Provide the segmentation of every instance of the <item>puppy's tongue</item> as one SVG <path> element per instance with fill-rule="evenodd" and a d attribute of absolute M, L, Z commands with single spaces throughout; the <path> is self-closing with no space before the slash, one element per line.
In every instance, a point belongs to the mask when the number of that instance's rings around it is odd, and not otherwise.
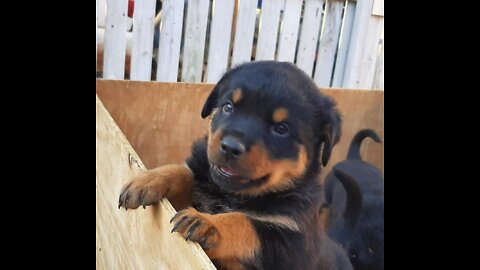
<path fill-rule="evenodd" d="M 240 174 L 240 173 L 233 169 L 228 167 L 223 166 L 219 166 L 220 171 L 221 171 L 226 174 L 232 176 L 239 176 Z"/>

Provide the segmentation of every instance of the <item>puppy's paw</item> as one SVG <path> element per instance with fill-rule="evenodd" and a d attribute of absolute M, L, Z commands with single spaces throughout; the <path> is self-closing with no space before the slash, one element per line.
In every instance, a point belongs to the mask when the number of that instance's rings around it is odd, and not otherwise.
<path fill-rule="evenodd" d="M 179 194 L 183 192 L 187 193 L 191 190 L 192 180 L 193 177 L 191 171 L 186 167 L 182 165 L 168 165 L 145 172 L 140 175 L 135 177 L 123 187 L 119 197 L 118 208 L 123 207 L 126 209 L 135 209 L 142 205 L 145 209 L 145 206 L 154 204 L 164 197 L 168 198 Z"/>
<path fill-rule="evenodd" d="M 172 218 L 170 222 L 174 224 L 172 232 L 177 232 L 183 236 L 187 240 L 197 242 L 205 249 L 215 248 L 218 244 L 220 240 L 220 236 L 219 232 L 213 223 L 208 217 L 210 215 L 200 213 L 193 208 L 189 208 L 179 212 Z"/>
<path fill-rule="evenodd" d="M 168 185 L 167 181 L 158 180 L 160 181 L 152 181 L 152 177 L 147 174 L 136 177 L 123 187 L 119 199 L 119 203 L 118 208 L 123 207 L 126 209 L 135 209 L 142 205 L 145 209 L 145 206 L 153 204 L 161 199 L 164 195 Z"/>

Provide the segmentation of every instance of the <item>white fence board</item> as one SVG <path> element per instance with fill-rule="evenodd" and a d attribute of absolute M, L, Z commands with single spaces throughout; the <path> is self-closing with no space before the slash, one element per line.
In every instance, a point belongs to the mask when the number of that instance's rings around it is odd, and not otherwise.
<path fill-rule="evenodd" d="M 260 23 L 259 26 L 259 35 L 257 44 L 256 49 L 256 53 L 255 60 L 274 60 L 278 34 L 280 15 L 280 11 L 283 0 L 270 0 L 262 2 Z"/>
<path fill-rule="evenodd" d="M 384 16 L 384 0 L 374 0 L 374 2 L 372 10 L 372 15 L 383 16 Z"/>
<path fill-rule="evenodd" d="M 156 80 L 164 82 L 177 82 L 180 54 L 180 49 L 182 36 L 182 32 L 184 11 L 184 1 L 172 0 L 164 0 L 162 5 L 163 15 L 160 26 L 160 37 L 158 53 L 158 60 Z"/>
<path fill-rule="evenodd" d="M 126 39 L 127 15 L 127 8 L 128 0 L 107 0 L 107 12 L 105 32 L 104 59 L 104 70 L 103 77 L 106 79 L 124 79 L 125 67 Z"/>
<path fill-rule="evenodd" d="M 322 12 L 324 0 L 306 0 L 305 3 L 304 14 L 297 57 L 296 65 L 310 76 L 312 76 L 314 62 L 316 55 L 316 50 L 320 29 L 322 17 L 323 17 Z"/>
<path fill-rule="evenodd" d="M 131 80 L 150 81 L 151 78 L 153 43 L 154 26 L 155 8 L 156 0 L 136 0 L 134 3 L 133 43 L 131 65 L 130 78 Z"/>
<path fill-rule="evenodd" d="M 337 48 L 340 35 L 342 20 L 342 16 L 344 4 L 344 0 L 327 0 L 327 5 L 325 15 L 324 25 L 320 40 L 320 46 L 319 44 L 318 55 L 314 76 L 314 80 L 319 87 L 330 87 Z"/>
<path fill-rule="evenodd" d="M 204 82 L 216 83 L 227 69 L 230 44 L 232 20 L 235 0 L 216 0 L 213 2 L 212 13 L 212 18 L 210 36 L 208 55 L 207 70 Z"/>
<path fill-rule="evenodd" d="M 341 35 L 337 54 L 332 86 L 338 88 L 342 87 L 345 69 L 346 62 L 348 54 L 348 50 L 353 26 L 353 22 L 355 15 L 356 6 L 356 2 L 348 1 L 345 12 L 343 21 L 343 27 Z"/>
<path fill-rule="evenodd" d="M 182 65 L 182 73 L 181 82 L 201 82 L 203 66 L 207 23 L 209 10 L 209 0 L 189 0 L 188 2 L 184 41 L 184 47 Z"/>
<path fill-rule="evenodd" d="M 102 27 L 103 28 L 105 27 L 106 15 L 106 0 L 99 0 L 98 4 L 98 27 Z"/>
<path fill-rule="evenodd" d="M 97 32 L 98 26 L 98 18 L 99 4 L 99 0 L 96 0 L 96 69 L 97 67 L 98 48 L 98 30 Z"/>
<path fill-rule="evenodd" d="M 284 12 L 282 25 L 281 26 L 279 44 L 277 56 L 277 61 L 283 61 L 294 62 L 299 28 L 301 12 L 303 1 L 297 0 L 286 0 Z"/>
<path fill-rule="evenodd" d="M 237 18 L 234 41 L 234 44 L 232 56 L 232 66 L 245 62 L 250 62 L 251 58 L 253 42 L 255 26 L 257 3 L 259 2 L 256 0 L 241 0 L 239 2 Z"/>
<path fill-rule="evenodd" d="M 155 21 L 154 13 L 156 0 L 136 0 L 135 5 L 133 32 L 127 31 L 132 24 L 132 19 L 127 17 L 128 0 L 96 0 L 96 58 L 96 63 L 103 61 L 103 79 L 124 79 L 125 73 L 129 74 L 132 80 L 150 81 L 152 77 L 152 58 L 157 59 L 156 80 L 166 82 L 199 82 L 216 83 L 227 70 L 239 64 L 256 60 L 272 60 L 293 62 L 315 80 L 317 86 L 324 87 L 368 89 L 384 87 L 384 47 L 379 44 L 383 36 L 384 14 L 384 0 L 264 0 L 260 9 L 257 0 L 163 0 L 162 16 L 158 16 L 160 35 L 159 48 L 153 51 L 153 44 Z M 258 31 L 258 41 L 253 37 Z M 210 17 L 210 3 L 213 4 Z M 96 71 L 102 68 L 101 62 Z"/>
<path fill-rule="evenodd" d="M 376 69 L 373 83 L 372 88 L 375 89 L 384 89 L 384 40 L 382 37 L 382 42 L 379 55 L 377 61 L 376 65 Z"/>
<path fill-rule="evenodd" d="M 342 86 L 346 88 L 369 89 L 372 87 L 380 40 L 383 23 L 383 17 L 375 16 L 371 15 L 373 0 L 365 0 L 357 2 L 357 4 L 347 60 L 344 78 Z"/>

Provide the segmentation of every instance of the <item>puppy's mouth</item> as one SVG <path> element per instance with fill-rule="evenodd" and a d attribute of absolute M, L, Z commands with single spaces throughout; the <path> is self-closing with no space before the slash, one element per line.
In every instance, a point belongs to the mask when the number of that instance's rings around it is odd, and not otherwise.
<path fill-rule="evenodd" d="M 242 179 L 242 176 L 240 172 L 230 167 L 224 166 L 214 165 L 214 169 L 220 174 L 225 177 L 232 179 L 238 179 L 238 180 Z"/>
<path fill-rule="evenodd" d="M 270 175 L 268 175 L 255 179 L 251 179 L 247 176 L 243 174 L 240 170 L 228 166 L 213 164 L 211 164 L 212 172 L 211 174 L 213 182 L 222 188 L 233 191 L 241 190 L 259 186 L 265 183 Z"/>

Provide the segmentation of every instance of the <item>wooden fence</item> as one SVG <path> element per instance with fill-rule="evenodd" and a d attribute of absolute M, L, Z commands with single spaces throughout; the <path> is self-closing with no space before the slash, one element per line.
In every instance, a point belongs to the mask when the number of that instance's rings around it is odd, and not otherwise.
<path fill-rule="evenodd" d="M 335 87 L 365 89 L 384 89 L 384 44 L 383 39 L 384 15 L 383 0 L 178 0 L 163 0 L 160 15 L 155 14 L 156 0 L 135 0 L 133 18 L 128 17 L 128 0 L 96 0 L 96 47 L 97 77 L 108 79 L 127 79 L 145 81 L 154 80 L 164 82 L 199 82 L 216 83 L 227 69 L 239 63 L 258 60 L 269 60 L 288 61 L 294 63 L 312 77 L 319 87 Z M 156 36 L 159 42 L 154 42 Z"/>

